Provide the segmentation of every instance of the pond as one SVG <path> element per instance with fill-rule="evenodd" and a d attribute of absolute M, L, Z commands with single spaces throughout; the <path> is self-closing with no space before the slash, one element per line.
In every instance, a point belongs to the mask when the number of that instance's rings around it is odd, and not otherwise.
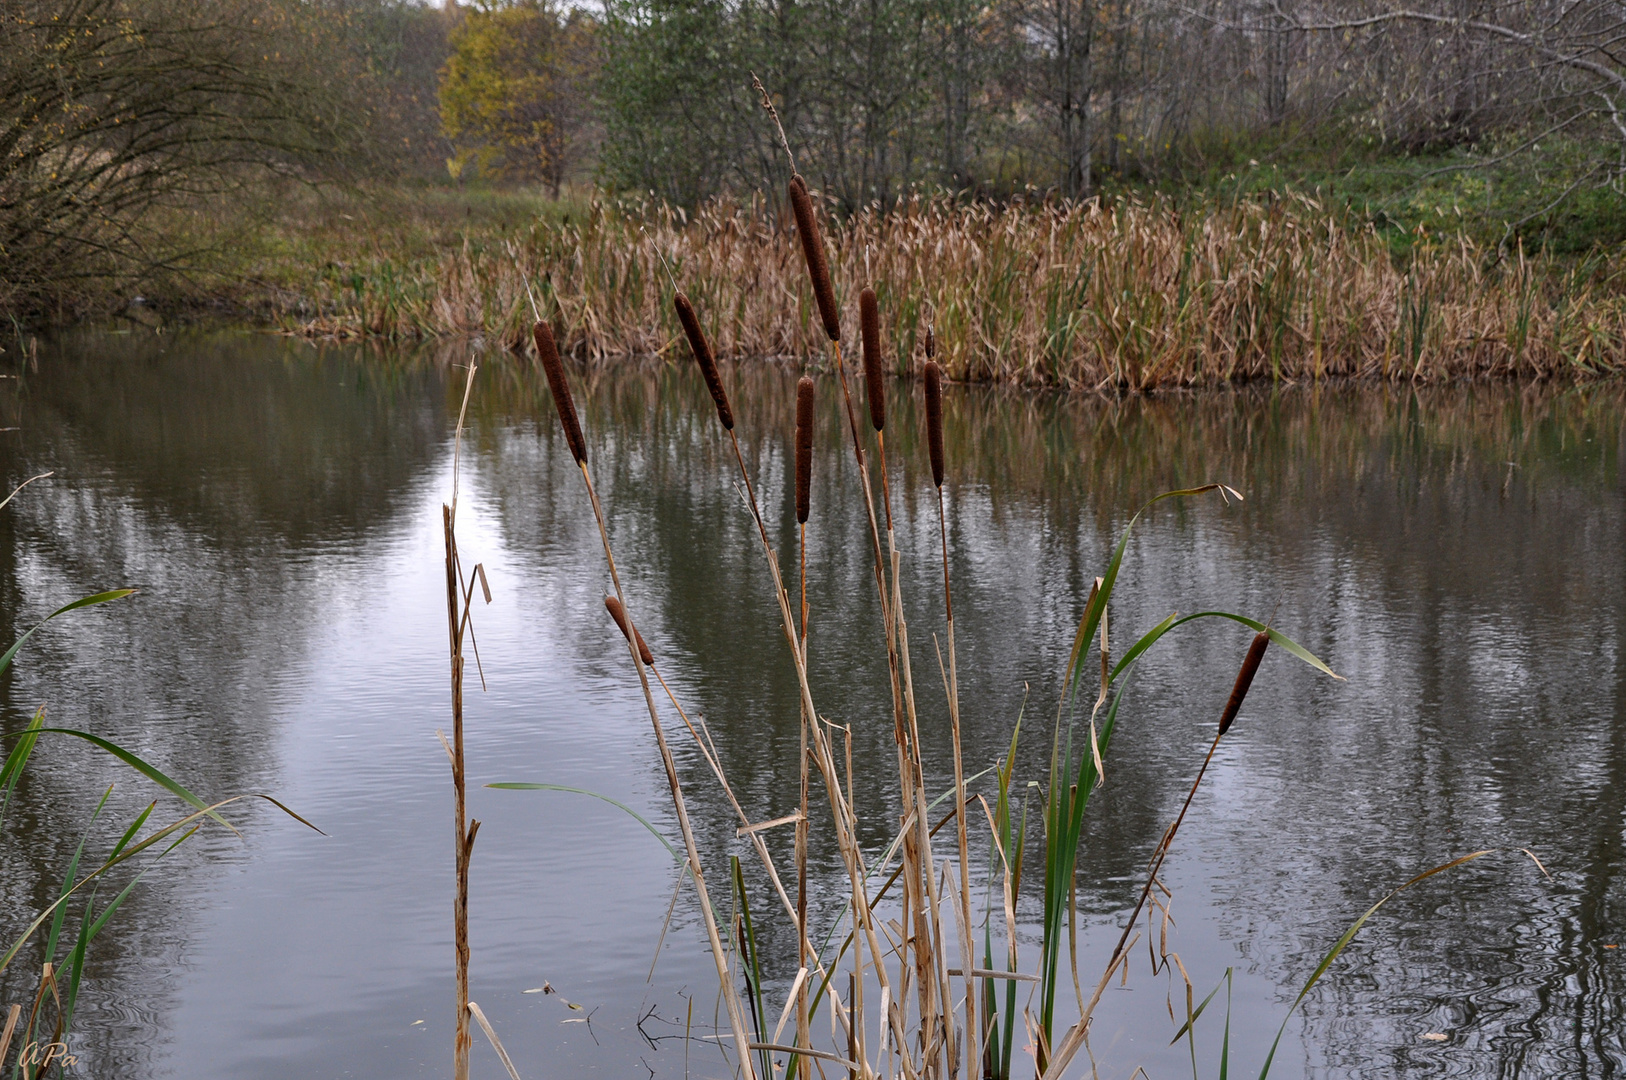
<path fill-rule="evenodd" d="M 256 801 L 225 809 L 242 838 L 214 826 L 155 863 L 94 945 L 72 1039 L 83 1077 L 449 1076 L 453 1007 L 451 780 L 436 731 L 450 728 L 441 506 L 453 488 L 453 434 L 467 362 L 478 362 L 460 465 L 459 549 L 486 569 L 494 599 L 474 612 L 480 667 L 468 679 L 469 812 L 482 823 L 471 869 L 472 990 L 525 1077 L 723 1077 L 716 978 L 691 890 L 680 892 L 673 857 L 632 815 L 585 794 L 487 789 L 495 781 L 580 787 L 623 804 L 676 844 L 673 809 L 635 672 L 601 601 L 610 584 L 588 502 L 540 372 L 523 359 L 456 349 L 393 352 L 240 333 L 70 333 L 5 355 L 0 444 L 8 487 L 49 470 L 0 513 L 0 627 L 7 642 L 68 599 L 124 585 L 137 595 L 52 622 L 0 680 L 1 728 L 19 730 L 43 702 L 49 722 L 113 738 L 205 797 L 273 794 L 325 836 Z M 1089 591 L 1134 510 L 1160 491 L 1216 480 L 1243 493 L 1160 502 L 1135 527 L 1110 611 L 1114 654 L 1167 615 L 1221 608 L 1268 620 L 1337 670 L 1340 682 L 1272 649 L 1162 870 L 1173 917 L 1167 936 L 1201 999 L 1232 968 L 1231 1066 L 1254 1076 L 1299 987 L 1360 912 L 1417 872 L 1482 847 L 1500 852 L 1417 885 L 1381 909 L 1291 1018 L 1271 1076 L 1614 1076 L 1626 1063 L 1626 625 L 1626 395 L 1620 386 L 1253 387 L 1122 399 L 975 387 L 948 390 L 946 511 L 968 773 L 994 765 L 1023 717 L 1014 774 L 1036 831 L 1063 671 Z M 705 388 L 691 367 L 633 363 L 574 371 L 590 456 L 632 610 L 675 694 L 708 722 L 737 795 L 755 822 L 795 811 L 799 700 L 765 563 Z M 1251 633 L 1211 619 L 1170 634 L 1139 666 L 1086 821 L 1077 874 L 1079 971 L 1087 994 L 1137 899 L 1151 852 L 1190 789 Z M 850 728 L 862 844 L 877 858 L 898 824 L 890 699 L 866 520 L 831 377 L 822 377 L 808 548 L 811 681 L 826 717 Z M 148 801 L 178 817 L 178 801 L 80 742 L 45 739 L 7 815 L 0 859 L 7 942 L 53 894 L 107 784 L 116 785 L 89 845 L 103 851 Z M 938 522 L 915 384 L 893 385 L 890 475 L 930 792 L 952 781 L 950 728 L 932 640 L 943 628 Z M 1108 991 L 1091 1040 L 1101 1077 L 1189 1075 L 1190 1050 L 1168 1046 L 1186 1006 L 1179 969 L 1150 973 L 1143 938 L 1126 987 Z M 783 565 L 796 562 L 791 445 L 796 371 L 761 363 L 727 371 L 743 452 Z M 691 739 L 667 716 L 704 863 L 715 882 L 749 848 Z M 844 887 L 826 808 L 811 824 L 812 910 L 829 925 Z M 0 1003 L 31 1001 L 44 956 L 31 945 L 0 979 Z M 793 934 L 765 928 L 774 1013 L 795 971 Z M 1200 1074 L 1217 1073 L 1224 992 L 1197 1027 Z M 1023 970 L 1035 969 L 1039 896 L 1031 884 L 1018 903 Z M 988 874 L 987 829 L 977 809 L 973 861 L 979 906 Z M 747 895 L 771 913 L 768 887 L 747 862 Z M 477 1033 L 475 1076 L 502 1074 Z M 768 843 L 788 865 L 790 831 L 777 828 Z"/>

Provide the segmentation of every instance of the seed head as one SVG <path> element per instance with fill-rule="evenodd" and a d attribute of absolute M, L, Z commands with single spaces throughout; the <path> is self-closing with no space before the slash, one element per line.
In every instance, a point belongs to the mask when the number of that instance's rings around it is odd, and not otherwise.
<path fill-rule="evenodd" d="M 884 430 L 885 421 L 885 407 L 883 361 L 881 355 L 878 305 L 873 289 L 865 288 L 860 295 L 861 333 L 863 352 L 863 364 L 867 384 L 869 409 L 873 427 L 878 431 Z"/>
<path fill-rule="evenodd" d="M 619 600 L 613 596 L 605 596 L 604 601 L 607 609 L 621 631 L 624 637 L 629 637 L 629 628 L 624 609 Z M 634 629 L 632 633 L 636 636 L 636 642 L 640 658 L 645 666 L 653 666 L 653 655 L 641 634 Z"/>
<path fill-rule="evenodd" d="M 1262 631 L 1257 633 L 1251 644 L 1240 669 L 1220 722 L 1219 733 L 1222 737 L 1235 720 L 1268 645 L 1270 640 L 1268 632 Z"/>
<path fill-rule="evenodd" d="M 796 513 L 798 522 L 805 524 L 809 516 L 815 385 L 812 377 L 804 376 L 798 382 L 795 443 L 796 453 L 795 459 Z"/>
<path fill-rule="evenodd" d="M 538 321 L 533 328 L 534 341 L 550 387 L 567 442 L 577 463 L 585 463 L 587 454 L 581 427 L 551 329 L 546 322 Z"/>
<path fill-rule="evenodd" d="M 934 484 L 940 488 L 944 478 L 944 454 L 941 393 L 941 367 L 935 360 L 928 360 L 925 366 L 925 394 L 928 446 Z"/>
<path fill-rule="evenodd" d="M 734 422 L 726 392 L 721 382 L 713 355 L 690 301 L 683 293 L 678 292 L 673 299 L 678 316 L 716 407 L 720 421 L 725 430 L 732 430 Z"/>
<path fill-rule="evenodd" d="M 794 174 L 789 183 L 789 193 L 805 257 L 825 332 L 832 342 L 840 341 L 839 316 L 830 279 L 827 260 L 821 234 L 811 199 L 804 180 L 799 174 Z"/>

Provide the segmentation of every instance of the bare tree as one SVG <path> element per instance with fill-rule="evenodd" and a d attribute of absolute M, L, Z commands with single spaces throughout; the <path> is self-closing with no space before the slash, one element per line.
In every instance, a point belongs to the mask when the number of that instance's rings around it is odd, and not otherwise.
<path fill-rule="evenodd" d="M 148 226 L 151 212 L 167 203 L 220 196 L 255 170 L 293 171 L 339 144 L 357 125 L 341 100 L 343 70 L 321 77 L 298 51 L 315 38 L 300 9 L 247 0 L 206 4 L 192 0 L 12 0 L 0 14 L 0 288 L 0 302 L 24 303 L 84 277 L 119 273 L 172 260 L 178 253 Z"/>

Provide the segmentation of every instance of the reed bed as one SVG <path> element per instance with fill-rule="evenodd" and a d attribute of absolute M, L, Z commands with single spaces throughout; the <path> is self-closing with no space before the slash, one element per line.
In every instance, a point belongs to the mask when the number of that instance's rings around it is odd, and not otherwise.
<path fill-rule="evenodd" d="M 319 318 L 296 327 L 309 335 L 404 338 L 472 335 L 522 350 L 529 339 L 533 296 L 547 313 L 562 351 L 580 358 L 674 356 L 686 333 L 672 301 L 679 278 L 717 358 L 782 357 L 818 361 L 831 322 L 859 323 L 860 289 L 873 283 L 895 375 L 919 375 L 924 365 L 926 324 L 935 324 L 943 373 L 951 380 L 1139 390 L 1255 379 L 1524 377 L 1586 376 L 1620 371 L 1626 352 L 1626 283 L 1619 260 L 1575 262 L 1484 249 L 1455 234 L 1421 241 L 1398 263 L 1376 229 L 1349 224 L 1303 195 L 1190 210 L 1160 202 L 967 204 L 918 196 L 837 219 L 808 200 L 826 240 L 829 296 L 819 297 L 791 214 L 774 214 L 763 200 L 712 202 L 691 213 L 665 205 L 593 203 L 582 218 L 537 223 L 520 235 L 465 244 L 435 261 L 366 258 L 324 279 Z"/>

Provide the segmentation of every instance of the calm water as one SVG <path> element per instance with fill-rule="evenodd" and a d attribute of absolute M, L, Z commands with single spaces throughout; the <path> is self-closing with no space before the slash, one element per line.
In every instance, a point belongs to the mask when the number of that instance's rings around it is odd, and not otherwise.
<path fill-rule="evenodd" d="M 1626 413 L 1620 388 L 1266 389 L 1116 402 L 972 388 L 950 396 L 948 512 L 969 768 L 993 764 L 1027 701 L 1017 780 L 1043 780 L 1061 670 L 1089 588 L 1133 508 L 1163 489 L 1223 479 L 1248 497 L 1160 505 L 1132 540 L 1111 616 L 1118 647 L 1168 614 L 1221 607 L 1271 619 L 1347 677 L 1337 683 L 1273 651 L 1165 867 L 1176 923 L 1168 938 L 1203 995 L 1233 967 L 1232 1044 L 1249 1075 L 1317 958 L 1367 905 L 1418 870 L 1479 847 L 1531 848 L 1554 881 L 1519 853 L 1491 857 L 1404 894 L 1380 913 L 1289 1024 L 1274 1076 L 1620 1076 L 1626 1065 L 1626 620 Z M 0 515 L 0 639 L 82 593 L 128 584 L 138 596 L 55 623 L 0 681 L 4 730 L 16 730 L 42 702 L 51 721 L 113 737 L 203 794 L 273 793 L 326 831 L 320 837 L 259 803 L 230 810 L 245 840 L 212 829 L 156 865 L 97 942 L 74 1036 L 84 1078 L 449 1075 L 452 1008 L 450 780 L 435 732 L 448 724 L 440 505 L 451 489 L 453 424 L 466 354 L 401 356 L 243 335 L 150 335 L 62 337 L 0 383 L 1 459 L 8 485 L 50 469 Z M 693 906 L 683 897 L 650 975 L 677 872 L 662 845 L 616 808 L 578 794 L 474 789 L 473 990 L 527 1077 L 724 1076 L 709 1033 L 717 1014 L 716 981 Z M 629 658 L 600 606 L 607 578 L 586 500 L 539 375 L 521 362 L 485 355 L 471 406 L 458 532 L 465 558 L 487 566 L 495 601 L 475 614 L 486 693 L 470 692 L 470 782 L 539 781 L 591 789 L 628 804 L 676 839 L 665 783 Z M 704 389 L 688 370 L 634 368 L 580 374 L 590 452 L 634 611 L 675 691 L 710 721 L 739 796 L 756 821 L 794 808 L 796 695 L 766 577 Z M 1243 628 L 1197 623 L 1154 651 L 1130 691 L 1080 856 L 1081 977 L 1091 983 L 1134 900 L 1146 858 L 1185 795 L 1247 641 Z M 878 852 L 896 815 L 885 669 L 856 479 L 825 381 L 809 555 L 813 681 L 822 712 L 851 726 L 866 845 Z M 76 745 L 44 743 L 4 827 L 0 885 L 8 941 L 54 887 L 102 788 L 118 785 L 91 843 L 105 845 L 158 790 Z M 930 649 L 941 618 L 936 516 L 909 387 L 898 387 L 889 451 L 932 787 L 952 774 L 945 710 Z M 1139 955 L 1128 988 L 1109 993 L 1092 1041 L 1103 1077 L 1189 1075 L 1186 1049 L 1166 1049 L 1185 991 Z M 746 455 L 784 560 L 795 550 L 788 476 L 793 374 L 765 367 L 729 372 Z M 745 848 L 699 757 L 679 742 L 680 766 L 712 876 Z M 834 915 L 837 858 L 815 816 L 815 909 Z M 33 994 L 37 948 L 0 977 L 4 1003 Z M 1199 1025 L 1201 1074 L 1218 1072 L 1219 1013 Z M 789 937 L 769 935 L 782 996 Z M 481 1038 L 475 1075 L 501 1071 Z"/>

